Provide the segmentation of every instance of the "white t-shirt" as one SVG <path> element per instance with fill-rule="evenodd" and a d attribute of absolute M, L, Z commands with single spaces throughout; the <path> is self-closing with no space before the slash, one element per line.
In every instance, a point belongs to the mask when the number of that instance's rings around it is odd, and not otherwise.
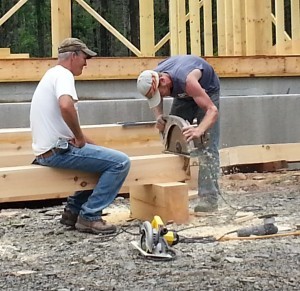
<path fill-rule="evenodd" d="M 32 133 L 32 148 L 35 155 L 39 155 L 44 153 L 54 147 L 59 138 L 64 138 L 69 139 L 74 137 L 72 132 L 63 119 L 60 109 L 58 100 L 61 95 L 69 95 L 76 101 L 78 101 L 77 93 L 76 93 L 74 76 L 70 71 L 60 65 L 57 65 L 47 71 L 39 83 L 34 93 L 31 104 L 30 115 L 30 125 Z M 77 102 L 74 105 L 78 113 Z"/>

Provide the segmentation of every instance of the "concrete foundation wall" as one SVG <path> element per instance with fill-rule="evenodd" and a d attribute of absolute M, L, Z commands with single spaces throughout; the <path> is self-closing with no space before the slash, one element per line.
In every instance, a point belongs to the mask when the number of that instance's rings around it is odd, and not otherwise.
<path fill-rule="evenodd" d="M 257 77 L 255 78 L 221 78 L 221 96 L 236 96 L 259 95 L 286 94 L 296 94 L 300 93 L 300 77 L 283 77 L 261 78 Z M 106 80 L 101 81 L 77 81 L 76 86 L 78 94 L 81 100 L 108 100 L 140 98 L 143 97 L 136 92 L 136 80 Z M 37 82 L 27 82 L 25 83 L 0 83 L 0 102 L 30 102 L 34 91 L 37 85 Z"/>
<path fill-rule="evenodd" d="M 268 95 L 246 96 L 222 96 L 220 104 L 221 131 L 220 148 L 250 144 L 281 143 L 300 142 L 300 94 L 290 94 L 288 95 Z M 153 120 L 153 116 L 149 108 L 146 100 L 142 99 L 132 100 L 105 100 L 83 101 L 79 102 L 79 112 L 82 125 L 95 124 L 105 124 L 128 121 L 148 121 Z M 2 103 L 0 106 L 0 128 L 29 127 L 29 117 L 30 103 Z M 165 102 L 165 113 L 168 113 L 171 105 L 172 99 L 167 99 Z"/>

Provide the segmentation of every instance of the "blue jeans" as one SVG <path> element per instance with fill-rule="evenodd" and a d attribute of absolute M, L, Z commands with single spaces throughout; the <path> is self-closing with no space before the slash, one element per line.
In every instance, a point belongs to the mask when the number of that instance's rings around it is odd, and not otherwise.
<path fill-rule="evenodd" d="M 198 186 L 198 195 L 206 200 L 211 203 L 217 203 L 219 191 L 218 181 L 220 168 L 219 164 L 219 147 L 220 125 L 220 118 L 218 118 L 217 122 L 208 130 L 209 138 L 210 139 L 207 147 L 203 149 L 198 149 L 196 153 L 198 157 L 199 161 Z M 196 117 L 198 125 L 205 116 L 205 112 L 194 102 L 193 98 L 189 97 L 190 98 L 174 99 L 171 109 L 170 114 L 182 117 L 184 120 L 188 120 L 191 124 Z M 219 110 L 219 99 L 220 93 L 216 91 L 216 93 L 209 95 L 215 105 Z"/>
<path fill-rule="evenodd" d="M 114 200 L 118 193 L 130 169 L 130 160 L 128 156 L 121 152 L 103 147 L 90 144 L 86 144 L 84 147 L 80 148 L 75 147 L 69 144 L 69 149 L 60 151 L 47 158 L 35 158 L 38 164 L 45 166 L 68 169 L 72 169 L 95 173 L 99 173 L 100 177 L 97 184 L 93 190 L 78 191 L 68 198 L 66 208 L 70 210 L 73 214 L 78 214 L 85 219 L 90 221 L 97 220 L 101 217 L 103 209 L 110 205 Z"/>

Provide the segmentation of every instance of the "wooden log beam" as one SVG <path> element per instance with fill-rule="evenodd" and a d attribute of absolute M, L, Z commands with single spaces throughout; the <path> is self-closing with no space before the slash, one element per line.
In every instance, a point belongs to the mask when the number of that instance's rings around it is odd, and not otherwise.
<path fill-rule="evenodd" d="M 146 124 L 137 125 L 133 126 L 123 126 L 119 124 L 86 125 L 82 127 L 83 132 L 96 143 L 103 146 L 114 146 L 121 145 L 125 147 L 134 144 L 141 146 L 152 141 L 160 141 L 159 135 L 155 127 L 155 123 L 150 122 Z M 0 129 L 0 151 L 14 151 L 31 150 L 32 137 L 30 128 L 12 128 L 10 129 Z"/>
<path fill-rule="evenodd" d="M 0 202 L 20 201 L 29 200 L 39 200 L 51 198 L 57 198 L 54 193 L 71 193 L 78 190 L 84 190 L 93 189 L 98 180 L 98 175 L 90 173 L 72 170 L 59 169 L 34 165 L 24 166 L 0 168 Z M 167 154 L 158 155 L 131 157 L 131 168 L 123 186 L 126 187 L 159 183 L 185 181 L 188 177 L 184 168 L 184 158 L 179 156 Z"/>
<path fill-rule="evenodd" d="M 256 145 L 236 146 L 238 147 L 225 148 L 220 150 L 220 166 L 225 167 L 237 165 L 252 164 L 267 163 L 280 161 L 293 162 L 300 162 L 300 143 L 287 143 L 283 144 L 274 144 Z"/>
<path fill-rule="evenodd" d="M 96 144 L 125 152 L 129 156 L 160 154 L 163 150 L 163 145 L 155 128 L 154 124 L 148 123 L 150 124 L 127 127 L 117 124 L 95 125 L 82 126 L 83 132 L 93 140 Z M 20 128 L 18 129 L 0 129 L 0 167 L 4 167 L 24 165 L 28 165 L 32 162 L 34 158 L 31 147 L 32 140 L 31 136 L 31 132 L 29 128 Z"/>
<path fill-rule="evenodd" d="M 84 133 L 92 138 L 97 144 L 122 151 L 131 156 L 159 154 L 163 151 L 163 147 L 156 130 L 152 124 L 147 125 L 130 127 L 126 128 L 118 124 L 108 124 L 106 125 L 93 125 L 83 126 Z M 261 163 L 265 163 L 279 161 L 296 162 L 300 160 L 300 143 L 287 143 L 285 144 L 253 145 L 224 148 L 220 150 L 221 167 L 225 167 L 235 165 Z M 0 167 L 16 166 L 21 165 L 26 165 L 30 164 L 34 157 L 31 148 L 31 137 L 30 128 L 21 129 L 0 129 Z"/>
<path fill-rule="evenodd" d="M 220 77 L 256 77 L 285 76 L 299 76 L 300 72 L 300 55 L 293 56 L 260 56 L 238 57 L 206 57 L 206 60 L 211 63 Z M 76 79 L 80 80 L 113 80 L 136 79 L 140 72 L 146 69 L 153 68 L 164 58 L 129 58 L 126 57 L 122 58 L 93 58 L 88 61 L 88 65 L 83 74 Z M 56 64 L 56 59 L 38 59 L 31 58 L 27 59 L 0 59 L 0 82 L 18 82 L 39 81 L 47 69 L 48 69 Z"/>

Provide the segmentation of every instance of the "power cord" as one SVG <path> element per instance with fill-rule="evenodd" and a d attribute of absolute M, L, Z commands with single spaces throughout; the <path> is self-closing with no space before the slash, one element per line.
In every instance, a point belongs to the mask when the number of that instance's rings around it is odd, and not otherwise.
<path fill-rule="evenodd" d="M 251 205 L 239 207 L 232 206 L 224 197 L 220 190 L 219 191 L 218 193 L 219 195 L 226 204 L 231 208 L 237 211 L 241 211 L 250 212 L 259 211 L 263 210 L 263 207 L 261 206 L 255 205 Z"/>
<path fill-rule="evenodd" d="M 126 224 L 122 224 L 118 229 L 117 232 L 110 234 L 100 234 L 97 236 L 97 240 L 101 242 L 99 243 L 102 243 L 110 241 L 114 239 L 118 236 L 123 233 L 127 233 L 131 235 L 136 236 L 140 235 L 140 232 L 132 232 L 128 230 L 128 228 L 139 227 L 139 224 L 134 224 L 130 225 Z"/>

